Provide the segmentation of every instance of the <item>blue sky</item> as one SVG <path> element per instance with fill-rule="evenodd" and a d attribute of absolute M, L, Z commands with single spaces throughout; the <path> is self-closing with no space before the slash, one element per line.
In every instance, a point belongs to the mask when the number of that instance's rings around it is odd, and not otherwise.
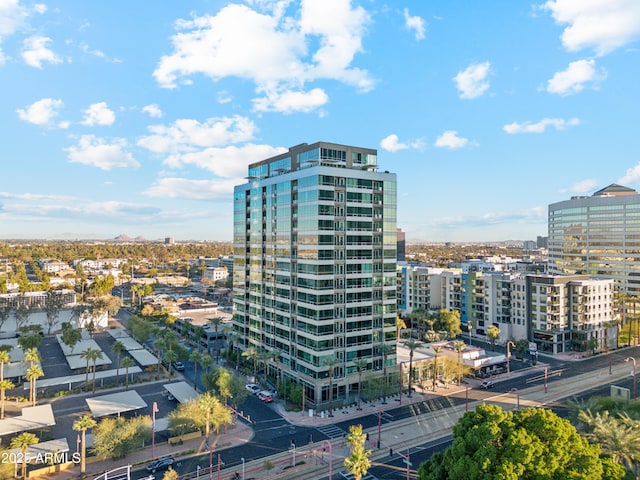
<path fill-rule="evenodd" d="M 407 232 L 407 241 L 472 241 L 527 240 L 546 233 L 547 204 L 592 192 L 614 182 L 640 190 L 640 2 L 636 0 L 462 1 L 294 0 L 189 0 L 152 2 L 115 0 L 29 2 L 22 0 L 0 0 L 0 123 L 2 127 L 0 185 L 0 238 L 107 239 L 123 234 L 154 239 L 172 236 L 177 240 L 232 240 L 232 186 L 245 182 L 247 165 L 304 142 L 328 141 L 378 149 L 379 166 L 398 175 L 398 226 Z"/>

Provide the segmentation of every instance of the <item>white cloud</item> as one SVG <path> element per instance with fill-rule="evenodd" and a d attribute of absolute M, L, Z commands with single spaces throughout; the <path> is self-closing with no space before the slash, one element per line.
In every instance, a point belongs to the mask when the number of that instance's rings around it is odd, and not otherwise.
<path fill-rule="evenodd" d="M 82 51 L 87 54 L 95 56 L 99 58 L 105 58 L 105 54 L 101 51 L 96 49 L 91 49 L 88 44 L 85 43 L 85 42 L 81 42 L 79 46 Z"/>
<path fill-rule="evenodd" d="M 48 48 L 48 44 L 52 42 L 51 38 L 40 36 L 33 36 L 24 40 L 23 44 L 22 55 L 23 60 L 30 66 L 40 69 L 43 67 L 43 63 L 47 62 L 53 64 L 57 64 L 62 63 L 62 59 L 51 50 Z"/>
<path fill-rule="evenodd" d="M 127 145 L 126 139 L 117 138 L 108 143 L 104 139 L 91 135 L 82 135 L 77 145 L 65 149 L 69 159 L 73 163 L 78 163 L 93 166 L 106 171 L 116 168 L 137 168 L 141 166 L 126 149 Z"/>
<path fill-rule="evenodd" d="M 482 96 L 489 88 L 489 83 L 486 79 L 490 72 L 490 62 L 482 62 L 484 63 L 472 64 L 464 70 L 459 72 L 453 79 L 459 92 L 460 99 L 472 99 Z"/>
<path fill-rule="evenodd" d="M 406 28 L 415 32 L 415 38 L 417 41 L 421 40 L 425 38 L 425 33 L 426 29 L 425 22 L 421 17 L 417 16 L 409 16 L 409 11 L 406 7 L 404 10 L 405 26 Z"/>
<path fill-rule="evenodd" d="M 554 94 L 564 95 L 568 95 L 580 92 L 584 89 L 586 84 L 602 81 L 606 78 L 606 72 L 604 69 L 599 72 L 596 71 L 595 64 L 595 60 L 581 60 L 570 63 L 566 70 L 555 73 L 553 77 L 548 81 L 547 92 Z"/>
<path fill-rule="evenodd" d="M 14 33 L 23 25 L 24 21 L 28 14 L 24 7 L 16 0 L 2 0 L 0 3 L 0 40 Z"/>
<path fill-rule="evenodd" d="M 148 196 L 162 198 L 181 198 L 195 200 L 228 200 L 233 193 L 234 187 L 244 181 L 240 178 L 218 180 L 193 180 L 181 178 L 162 178 L 157 181 L 143 193 Z"/>
<path fill-rule="evenodd" d="M 410 148 L 409 145 L 399 142 L 399 137 L 395 134 L 391 134 L 381 140 L 380 144 L 381 148 L 385 150 L 390 152 L 394 152 Z"/>
<path fill-rule="evenodd" d="M 510 224 L 521 224 L 528 225 L 532 223 L 537 224 L 544 223 L 548 220 L 546 207 L 533 207 L 531 208 L 518 211 L 504 212 L 488 212 L 484 214 L 475 216 L 464 216 L 446 217 L 438 219 L 433 222 L 433 226 L 441 228 L 476 227 L 484 227 L 489 225 Z"/>
<path fill-rule="evenodd" d="M 219 91 L 216 96 L 216 99 L 219 104 L 225 104 L 229 103 L 233 101 L 233 97 L 228 91 L 224 90 L 223 91 Z"/>
<path fill-rule="evenodd" d="M 521 123 L 514 122 L 503 126 L 503 130 L 508 134 L 529 133 L 544 133 L 547 127 L 553 127 L 557 130 L 564 130 L 571 126 L 576 126 L 580 124 L 579 118 L 573 118 L 569 120 L 558 118 L 545 118 L 535 123 L 529 121 Z"/>
<path fill-rule="evenodd" d="M 152 134 L 141 138 L 137 144 L 153 152 L 162 154 L 186 151 L 192 151 L 196 148 L 218 146 L 248 141 L 253 138 L 256 128 L 254 123 L 246 117 L 238 116 L 231 117 L 211 118 L 202 123 L 192 119 L 178 119 L 171 125 L 154 125 L 147 128 Z"/>
<path fill-rule="evenodd" d="M 399 141 L 399 137 L 395 134 L 391 134 L 381 140 L 380 144 L 381 148 L 385 150 L 390 152 L 394 152 L 407 149 L 411 149 L 420 150 L 424 149 L 424 141 L 421 139 L 414 140 L 408 143 L 404 143 Z"/>
<path fill-rule="evenodd" d="M 586 193 L 595 190 L 598 184 L 595 180 L 591 179 L 585 179 L 577 182 L 567 189 L 561 190 L 561 192 L 566 193 L 566 192 L 571 193 Z"/>
<path fill-rule="evenodd" d="M 327 103 L 329 99 L 325 91 L 320 88 L 315 88 L 308 92 L 298 91 L 286 91 L 281 93 L 273 92 L 268 92 L 265 97 L 253 99 L 254 110 L 263 112 L 272 111 L 285 113 L 302 112 L 310 112 Z"/>
<path fill-rule="evenodd" d="M 214 16 L 206 15 L 176 22 L 177 34 L 172 37 L 173 53 L 161 58 L 153 75 L 160 86 L 174 89 L 178 83 L 189 83 L 193 75 L 202 74 L 214 80 L 232 76 L 253 80 L 257 93 L 266 93 L 265 97 L 257 100 L 260 109 L 281 111 L 283 99 L 288 101 L 304 92 L 306 83 L 321 79 L 332 79 L 355 87 L 360 91 L 368 91 L 374 86 L 368 72 L 351 66 L 356 54 L 362 51 L 362 38 L 370 17 L 362 7 L 351 7 L 351 0 L 302 0 L 300 10 L 285 16 L 285 12 L 292 2 L 251 2 L 255 7 L 265 9 L 264 13 L 245 5 L 231 4 L 223 8 Z M 313 88 L 314 96 L 302 95 L 302 101 L 285 102 L 288 108 L 300 107 L 304 112 L 323 104 L 317 90 Z M 315 50 L 310 50 L 311 45 L 318 45 Z M 272 100 L 276 105 L 267 105 Z"/>
<path fill-rule="evenodd" d="M 224 177 L 244 177 L 248 164 L 286 151 L 286 149 L 248 143 L 254 137 L 255 125 L 247 117 L 235 116 L 234 117 L 212 118 L 202 123 L 189 119 L 181 119 L 168 126 L 156 125 L 148 127 L 151 134 L 140 139 L 138 145 L 159 155 L 164 155 L 164 164 L 171 168 L 180 168 L 188 164 L 207 170 Z M 238 143 L 243 145 L 239 147 L 230 145 Z"/>
<path fill-rule="evenodd" d="M 458 132 L 456 131 L 450 130 L 445 132 L 436 139 L 435 146 L 442 148 L 455 149 L 462 148 L 472 143 L 466 138 L 458 136 Z"/>
<path fill-rule="evenodd" d="M 163 116 L 163 112 L 157 104 L 150 104 L 148 105 L 147 105 L 142 108 L 142 112 L 147 113 L 150 117 L 155 118 L 160 118 Z"/>
<path fill-rule="evenodd" d="M 84 111 L 85 115 L 84 119 L 81 123 L 88 126 L 111 126 L 115 121 L 115 114 L 108 106 L 106 102 L 100 102 L 91 105 Z"/>
<path fill-rule="evenodd" d="M 562 34 L 562 41 L 565 48 L 572 52 L 581 50 L 585 48 L 593 48 L 598 55 L 604 55 L 635 40 L 640 38 L 640 2 L 636 0 L 549 0 L 540 7 L 550 12 L 557 24 L 567 25 Z"/>
<path fill-rule="evenodd" d="M 633 184 L 640 181 L 640 162 L 638 164 L 628 169 L 627 170 L 624 176 L 619 179 L 616 183 L 623 185 Z"/>
<path fill-rule="evenodd" d="M 24 108 L 16 110 L 20 119 L 32 124 L 46 126 L 54 126 L 53 121 L 59 114 L 59 110 L 64 106 L 61 99 L 43 98 Z M 68 126 L 68 122 L 61 122 L 56 125 L 60 128 L 65 128 Z"/>
<path fill-rule="evenodd" d="M 43 14 L 47 12 L 48 8 L 46 4 L 34 4 L 33 7 L 34 11 L 39 14 Z"/>

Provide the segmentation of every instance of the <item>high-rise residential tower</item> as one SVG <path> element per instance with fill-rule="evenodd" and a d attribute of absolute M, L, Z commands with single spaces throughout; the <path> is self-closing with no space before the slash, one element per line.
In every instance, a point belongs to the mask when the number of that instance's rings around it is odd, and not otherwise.
<path fill-rule="evenodd" d="M 236 186 L 234 192 L 234 329 L 238 337 L 238 345 L 247 358 L 258 356 L 258 364 L 266 366 L 266 375 L 275 382 L 285 379 L 303 386 L 306 405 L 316 409 L 330 409 L 342 402 L 355 400 L 363 370 L 385 371 L 395 365 L 396 325 L 396 269 L 397 241 L 396 174 L 378 171 L 376 150 L 322 142 L 293 146 L 287 152 L 250 165 L 246 184 Z"/>
<path fill-rule="evenodd" d="M 596 192 L 591 196 L 573 197 L 568 200 L 549 205 L 548 234 L 549 274 L 586 274 L 614 278 L 618 292 L 635 296 L 640 295 L 640 195 L 633 189 L 618 185 L 612 184 Z"/>

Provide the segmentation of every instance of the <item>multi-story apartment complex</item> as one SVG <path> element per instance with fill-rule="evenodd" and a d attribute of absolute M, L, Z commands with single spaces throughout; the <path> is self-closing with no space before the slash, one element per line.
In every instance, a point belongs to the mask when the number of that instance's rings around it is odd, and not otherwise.
<path fill-rule="evenodd" d="M 551 204 L 548 213 L 548 226 L 549 272 L 553 274 L 582 274 L 606 276 L 614 279 L 619 292 L 631 295 L 640 295 L 640 196 L 635 190 L 618 185 L 612 184 L 596 192 L 591 196 L 573 197 L 569 200 Z"/>
<path fill-rule="evenodd" d="M 396 267 L 397 243 L 395 174 L 378 171 L 377 150 L 321 142 L 292 147 L 286 153 L 249 165 L 247 183 L 234 189 L 234 266 L 233 281 L 234 309 L 233 326 L 239 337 L 239 349 L 272 352 L 277 359 L 265 363 L 273 378 L 286 378 L 302 385 L 307 403 L 312 408 L 321 409 L 332 403 L 354 398 L 358 383 L 358 370 L 354 360 L 365 359 L 368 369 L 378 370 L 395 365 L 395 353 L 390 354 L 388 346 L 396 344 Z"/>
<path fill-rule="evenodd" d="M 473 337 L 486 337 L 488 326 L 495 325 L 501 330 L 500 342 L 524 339 L 536 343 L 538 351 L 557 353 L 574 350 L 583 351 L 588 348 L 609 349 L 617 345 L 617 331 L 613 323 L 615 316 L 613 303 L 614 287 L 613 279 L 591 277 L 586 275 L 567 275 L 527 274 L 514 269 L 508 272 L 493 271 L 469 272 L 421 267 L 403 266 L 399 271 L 399 297 L 404 299 L 399 308 L 401 314 L 407 314 L 418 308 L 432 311 L 442 308 L 459 311 L 463 329 Z"/>

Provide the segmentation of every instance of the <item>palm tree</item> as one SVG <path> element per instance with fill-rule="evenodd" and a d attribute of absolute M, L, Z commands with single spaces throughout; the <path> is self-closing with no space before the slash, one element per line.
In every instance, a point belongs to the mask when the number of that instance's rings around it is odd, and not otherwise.
<path fill-rule="evenodd" d="M 409 366 L 408 389 L 409 387 L 408 395 L 410 399 L 412 395 L 413 364 L 413 359 L 415 350 L 422 345 L 422 342 L 418 341 L 414 339 L 410 339 L 404 342 L 405 347 L 409 349 L 409 360 L 410 358 Z"/>
<path fill-rule="evenodd" d="M 125 346 L 121 341 L 117 340 L 112 344 L 111 351 L 116 354 L 117 360 L 116 384 L 116 386 L 119 386 L 119 374 L 121 355 L 123 351 L 127 351 Z"/>
<path fill-rule="evenodd" d="M 37 349 L 35 348 L 30 348 L 25 351 L 24 354 L 23 358 L 23 362 L 28 362 L 32 367 L 35 363 L 40 361 L 40 355 Z"/>
<path fill-rule="evenodd" d="M 5 394 L 6 390 L 9 390 L 16 387 L 10 380 L 4 379 L 0 381 L 0 419 L 4 419 L 5 415 Z"/>
<path fill-rule="evenodd" d="M 219 326 L 220 326 L 222 322 L 222 318 L 220 317 L 214 317 L 208 319 L 209 323 L 213 325 L 214 326 L 215 338 L 215 359 L 216 365 L 219 361 L 219 341 L 218 336 Z"/>
<path fill-rule="evenodd" d="M 387 362 L 388 356 L 396 352 L 396 347 L 392 344 L 383 343 L 381 346 L 381 352 L 383 356 L 383 371 L 384 381 L 383 404 L 387 404 L 386 399 L 388 387 Z"/>
<path fill-rule="evenodd" d="M 368 364 L 367 360 L 363 358 L 359 358 L 354 360 L 354 364 L 357 370 L 358 374 L 358 399 L 357 410 L 362 410 L 361 405 L 362 378 L 363 371 L 365 370 Z"/>
<path fill-rule="evenodd" d="M 437 367 L 438 355 L 442 349 L 443 348 L 439 346 L 435 346 L 431 349 L 434 351 L 434 358 L 433 379 L 433 390 L 435 393 L 437 382 Z"/>
<path fill-rule="evenodd" d="M 157 371 L 159 374 L 161 366 L 163 357 L 164 350 L 166 347 L 166 343 L 164 339 L 160 337 L 156 337 L 153 342 L 153 347 L 156 355 L 158 359 L 157 367 Z"/>
<path fill-rule="evenodd" d="M 252 361 L 253 363 L 253 373 L 254 379 L 256 379 L 257 371 L 258 357 L 259 359 L 259 352 L 256 347 L 250 346 L 242 353 L 242 356 Z"/>
<path fill-rule="evenodd" d="M 193 350 L 189 356 L 189 360 L 193 362 L 194 366 L 194 387 L 197 392 L 197 372 L 198 364 L 202 361 L 203 357 L 202 353 L 201 352 L 197 350 Z"/>
<path fill-rule="evenodd" d="M 453 345 L 457 352 L 458 356 L 458 387 L 461 383 L 462 371 L 462 352 L 466 349 L 466 345 L 463 341 L 459 340 L 453 341 Z"/>
<path fill-rule="evenodd" d="M 202 354 L 200 361 L 200 365 L 204 370 L 205 368 L 205 373 L 209 374 L 209 370 L 213 362 L 213 360 L 211 356 L 205 353 L 206 354 Z"/>
<path fill-rule="evenodd" d="M 90 347 L 89 347 L 80 353 L 80 358 L 82 358 L 86 360 L 85 376 L 85 389 L 89 388 L 88 387 L 89 371 L 89 365 L 93 354 L 94 349 Z"/>
<path fill-rule="evenodd" d="M 10 357 L 9 350 L 5 349 L 0 349 L 0 381 L 4 380 L 4 365 L 10 363 Z"/>
<path fill-rule="evenodd" d="M 97 360 L 101 360 L 104 358 L 103 355 L 102 351 L 94 348 L 91 357 L 91 359 L 93 364 L 92 381 L 92 394 L 96 395 L 95 394 L 95 386 L 96 368 Z"/>
<path fill-rule="evenodd" d="M 587 433 L 587 437 L 596 441 L 600 445 L 603 452 L 609 454 L 614 462 L 625 465 L 629 470 L 633 471 L 634 464 L 640 459 L 640 437 L 639 422 L 630 418 L 626 413 L 619 414 L 619 418 L 611 416 L 608 411 L 598 412 L 594 415 L 590 409 L 579 411 L 578 419 L 588 427 L 590 431 Z"/>
<path fill-rule="evenodd" d="M 127 356 L 122 360 L 122 367 L 125 368 L 125 379 L 126 389 L 128 389 L 129 385 L 129 368 L 136 366 L 134 361 L 131 357 Z"/>
<path fill-rule="evenodd" d="M 165 356 L 165 360 L 167 364 L 168 379 L 171 379 L 173 371 L 172 366 L 172 364 L 178 360 L 178 355 L 175 351 L 171 350 L 170 350 L 166 352 Z"/>
<path fill-rule="evenodd" d="M 351 425 L 349 428 L 349 433 L 346 438 L 346 442 L 351 446 L 350 455 L 344 459 L 344 464 L 348 472 L 353 475 L 354 480 L 361 480 L 366 474 L 371 465 L 369 457 L 371 454 L 371 450 L 366 450 L 365 445 L 366 439 L 366 435 L 362 430 L 362 425 Z"/>
<path fill-rule="evenodd" d="M 196 400 L 197 404 L 199 408 L 205 415 L 205 436 L 209 438 L 211 423 L 211 416 L 218 407 L 220 405 L 220 401 L 215 396 L 208 392 L 199 395 Z"/>
<path fill-rule="evenodd" d="M 335 366 L 340 362 L 335 356 L 328 356 L 324 357 L 321 363 L 323 367 L 328 367 L 329 387 L 329 412 L 328 416 L 333 418 L 333 386 L 334 370 Z"/>
<path fill-rule="evenodd" d="M 86 430 L 97 426 L 97 422 L 89 415 L 85 415 L 74 422 L 72 428 L 76 431 L 81 431 L 81 457 L 80 468 L 81 474 L 84 474 L 86 470 Z"/>
<path fill-rule="evenodd" d="M 26 471 L 27 467 L 26 454 L 27 448 L 31 445 L 39 443 L 39 439 L 35 434 L 28 432 L 24 432 L 19 435 L 11 440 L 10 444 L 10 448 L 20 449 L 22 453 L 22 458 L 23 460 L 21 468 L 21 475 L 24 480 L 26 480 Z"/>
<path fill-rule="evenodd" d="M 37 391 L 36 384 L 37 379 L 45 375 L 42 369 L 39 364 L 35 364 L 28 368 L 25 376 L 30 384 L 30 399 L 32 406 L 36 406 L 36 395 Z"/>

